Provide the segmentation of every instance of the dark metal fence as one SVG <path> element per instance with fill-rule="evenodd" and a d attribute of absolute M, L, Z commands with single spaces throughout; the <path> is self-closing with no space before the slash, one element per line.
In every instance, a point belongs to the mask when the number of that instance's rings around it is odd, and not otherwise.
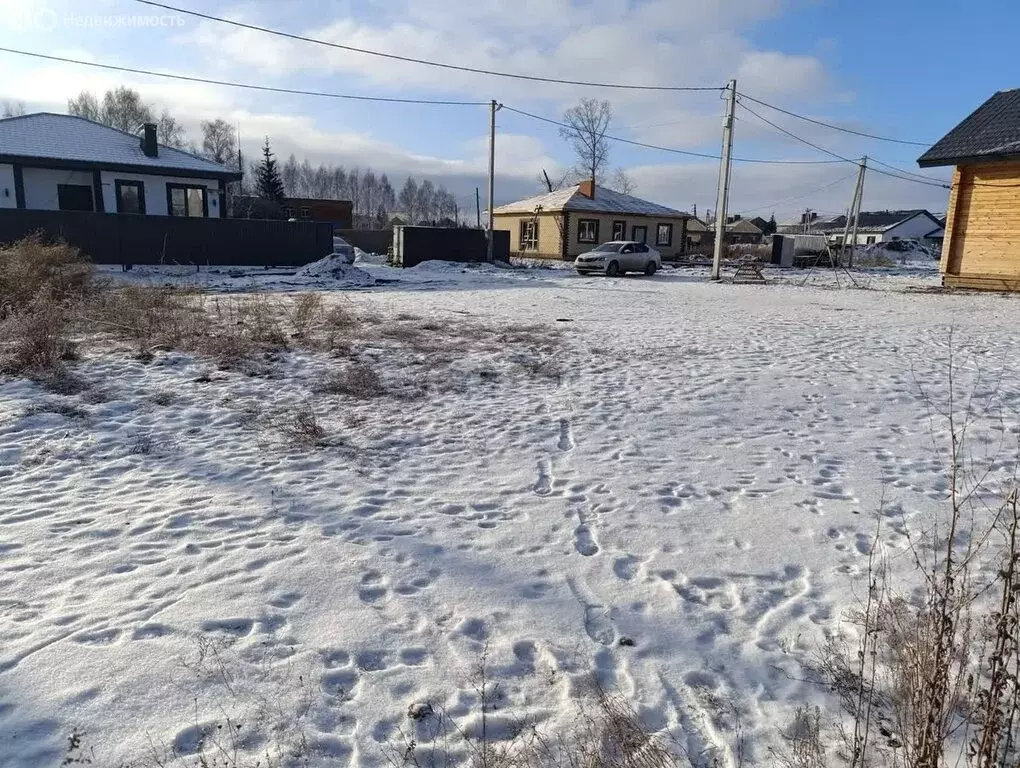
<path fill-rule="evenodd" d="M 357 247 L 366 252 L 385 255 L 393 242 L 393 227 L 384 229 L 374 230 L 342 229 L 334 228 L 334 234 L 342 237 L 353 246 Z"/>
<path fill-rule="evenodd" d="M 306 264 L 324 257 L 332 251 L 332 225 L 328 223 L 264 220 L 138 216 L 85 212 L 0 209 L 0 244 L 10 243 L 38 231 L 51 240 L 63 240 L 78 248 L 96 264 L 183 264 L 229 266 L 293 266 Z"/>
<path fill-rule="evenodd" d="M 443 260 L 459 262 L 485 262 L 487 257 L 487 245 L 485 230 L 472 229 L 404 226 L 397 228 L 398 232 L 399 244 L 395 243 L 395 250 L 399 250 L 402 267 L 412 267 L 426 260 Z M 493 256 L 496 261 L 508 262 L 510 257 L 510 231 L 494 230 Z"/>

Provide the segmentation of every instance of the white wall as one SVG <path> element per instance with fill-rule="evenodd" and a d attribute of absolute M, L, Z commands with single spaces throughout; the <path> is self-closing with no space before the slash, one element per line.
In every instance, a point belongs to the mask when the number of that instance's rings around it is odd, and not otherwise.
<path fill-rule="evenodd" d="M 31 209 L 59 210 L 58 194 L 57 189 L 58 184 L 77 184 L 92 187 L 93 181 L 92 171 L 81 171 L 59 170 L 25 167 L 23 171 L 23 176 L 25 196 L 25 207 Z"/>
<path fill-rule="evenodd" d="M 171 183 L 205 186 L 207 190 L 208 216 L 217 219 L 220 215 L 219 185 L 217 180 L 197 179 L 182 177 L 157 176 L 144 174 L 101 171 L 101 178 L 106 212 L 116 212 L 116 180 L 131 181 L 143 181 L 144 187 L 146 213 L 150 215 L 168 215 L 166 184 Z"/>
<path fill-rule="evenodd" d="M 167 215 L 167 200 L 166 183 L 175 183 L 207 187 L 208 216 L 215 218 L 220 216 L 219 184 L 217 180 L 102 171 L 101 176 L 105 212 L 116 213 L 116 180 L 133 181 L 142 181 L 144 185 L 146 213 L 153 215 Z M 82 184 L 92 187 L 93 175 L 91 171 L 74 171 L 24 167 L 23 174 L 25 193 L 25 207 L 31 209 L 59 210 L 57 184 Z M 15 207 L 13 168 L 8 165 L 0 165 L 0 207 Z M 9 173 L 10 198 L 3 197 L 3 190 L 7 184 L 5 173 Z"/>
<path fill-rule="evenodd" d="M 0 164 L 0 208 L 12 208 L 16 207 L 16 197 L 14 181 L 13 166 L 9 164 Z"/>
<path fill-rule="evenodd" d="M 890 230 L 886 231 L 882 240 L 887 242 L 896 237 L 900 239 L 915 239 L 919 240 L 931 231 L 938 227 L 937 223 L 933 222 L 930 218 L 922 214 L 915 216 L 911 219 Z"/>

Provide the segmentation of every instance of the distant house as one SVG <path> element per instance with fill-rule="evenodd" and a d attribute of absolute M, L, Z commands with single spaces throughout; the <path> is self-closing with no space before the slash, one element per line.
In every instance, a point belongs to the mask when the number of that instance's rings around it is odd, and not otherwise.
<path fill-rule="evenodd" d="M 750 220 L 735 217 L 734 220 L 726 224 L 725 229 L 726 244 L 757 244 L 762 242 L 763 236 L 763 230 Z"/>
<path fill-rule="evenodd" d="M 998 290 L 1020 291 L 1020 88 L 996 93 L 918 159 L 919 167 L 955 166 L 947 213 L 941 263 L 944 284 L 954 286 Z"/>
<path fill-rule="evenodd" d="M 345 200 L 306 198 L 285 198 L 282 204 L 284 215 L 289 219 L 307 220 L 332 223 L 336 229 L 351 229 L 353 225 L 353 207 L 351 201 Z"/>
<path fill-rule="evenodd" d="M 494 229 L 510 232 L 510 252 L 545 258 L 571 259 L 599 244 L 616 240 L 632 240 L 645 243 L 659 251 L 664 258 L 673 258 L 686 252 L 690 240 L 689 225 L 694 221 L 689 214 L 599 186 L 586 181 L 564 189 L 502 206 L 493 209 Z M 695 236 L 701 238 L 700 230 Z"/>
<path fill-rule="evenodd" d="M 0 208 L 78 211 L 193 217 L 226 217 L 225 194 L 227 182 L 241 179 L 240 172 L 193 154 L 159 144 L 155 123 L 142 125 L 140 137 L 80 117 L 51 113 L 35 113 L 0 120 Z"/>
<path fill-rule="evenodd" d="M 908 210 L 861 212 L 859 216 L 856 245 L 864 245 L 901 240 L 922 240 L 928 235 L 941 227 L 939 220 L 931 213 L 923 209 Z M 846 227 L 846 216 L 840 216 L 818 225 L 813 225 L 812 231 L 826 235 L 830 243 L 842 244 Z"/>

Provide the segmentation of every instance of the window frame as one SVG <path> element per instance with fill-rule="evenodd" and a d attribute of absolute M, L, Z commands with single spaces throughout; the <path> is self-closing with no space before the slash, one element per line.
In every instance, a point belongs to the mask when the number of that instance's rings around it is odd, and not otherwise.
<path fill-rule="evenodd" d="M 578 218 L 578 225 L 577 242 L 580 244 L 593 244 L 597 245 L 599 242 L 599 219 L 583 218 L 585 219 Z M 582 231 L 585 227 L 590 225 L 594 225 L 593 235 L 589 238 L 582 238 Z"/>
<path fill-rule="evenodd" d="M 92 184 L 70 184 L 68 183 L 62 184 L 57 183 L 57 194 L 58 210 L 64 211 L 81 212 L 95 212 L 96 208 L 95 191 Z M 90 208 L 77 208 L 79 207 L 70 208 L 64 207 L 61 201 L 61 192 L 65 190 L 69 191 L 76 190 L 87 190 L 91 206 Z"/>
<path fill-rule="evenodd" d="M 877 240 L 875 235 L 871 235 L 866 237 L 866 244 L 870 245 L 875 244 Z"/>
<path fill-rule="evenodd" d="M 519 223 L 519 248 L 521 252 L 530 251 L 538 252 L 539 248 L 539 222 L 537 218 L 532 219 L 522 219 Z M 530 228 L 530 235 L 526 237 L 526 234 Z"/>
<path fill-rule="evenodd" d="M 308 206 L 302 206 L 299 210 L 299 218 L 306 219 L 311 219 L 311 208 Z"/>
<path fill-rule="evenodd" d="M 168 182 L 166 185 L 167 207 L 167 215 L 179 218 L 200 218 L 199 216 L 193 216 L 188 213 L 188 192 L 191 190 L 200 190 L 202 193 L 202 213 L 201 218 L 209 218 L 208 210 L 209 196 L 209 190 L 203 185 Z M 185 194 L 185 212 L 183 216 L 174 213 L 172 197 L 173 191 L 178 189 L 183 190 Z"/>
<path fill-rule="evenodd" d="M 612 241 L 622 241 L 626 240 L 626 220 L 614 220 L 612 223 Z"/>
<path fill-rule="evenodd" d="M 143 181 L 139 180 L 135 180 L 115 179 L 115 189 L 116 209 L 118 214 L 133 215 L 146 215 L 145 185 Z M 121 190 L 126 186 L 132 186 L 137 187 L 137 196 L 139 211 L 123 211 L 121 201 Z"/>
<path fill-rule="evenodd" d="M 673 233 L 673 223 L 660 223 L 662 222 L 656 224 L 656 239 L 655 243 L 657 247 L 672 247 Z M 664 243 L 661 237 L 661 231 L 663 227 L 667 228 L 668 236 Z"/>

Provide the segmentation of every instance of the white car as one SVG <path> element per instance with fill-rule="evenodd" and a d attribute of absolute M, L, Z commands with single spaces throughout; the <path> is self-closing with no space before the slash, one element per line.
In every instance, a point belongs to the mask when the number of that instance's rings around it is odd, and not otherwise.
<path fill-rule="evenodd" d="M 611 277 L 629 272 L 641 272 L 647 275 L 653 275 L 661 266 L 661 257 L 659 252 L 643 243 L 632 241 L 615 241 L 602 244 L 592 250 L 577 257 L 574 262 L 574 266 L 578 273 L 585 275 L 595 273 L 601 273 Z"/>

